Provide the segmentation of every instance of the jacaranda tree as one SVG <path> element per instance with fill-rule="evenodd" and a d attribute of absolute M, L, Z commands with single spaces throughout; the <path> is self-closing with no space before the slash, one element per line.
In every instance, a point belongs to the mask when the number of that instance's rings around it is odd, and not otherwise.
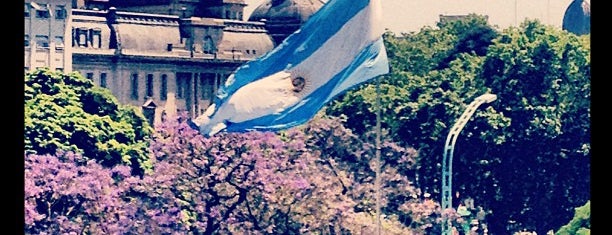
<path fill-rule="evenodd" d="M 355 135 L 345 127 L 343 119 L 318 117 L 306 125 L 277 134 L 268 132 L 223 133 L 207 139 L 184 124 L 174 120 L 168 120 L 157 127 L 150 144 L 152 169 L 142 176 L 132 175 L 128 167 L 121 165 L 109 168 L 72 152 L 58 152 L 54 155 L 27 154 L 25 158 L 25 209 L 27 234 L 49 233 L 104 234 L 220 234 L 238 233 L 261 234 L 293 234 L 316 233 L 356 234 L 371 233 L 375 230 L 375 196 L 374 145 L 372 133 L 362 136 Z M 381 145 L 382 164 L 382 225 L 386 234 L 424 233 L 438 227 L 439 205 L 421 194 L 407 178 L 397 172 L 414 167 L 416 151 L 393 143 L 384 138 Z"/>
<path fill-rule="evenodd" d="M 330 120 L 318 118 L 301 129 L 297 128 L 278 134 L 267 132 L 223 133 L 207 138 L 184 125 L 170 121 L 163 124 L 151 145 L 152 153 L 156 160 L 154 173 L 144 177 L 138 192 L 154 213 L 159 231 L 196 231 L 202 235 L 221 231 L 226 233 L 250 231 L 256 234 L 297 234 L 313 232 L 330 233 L 358 233 L 364 229 L 372 229 L 374 198 L 372 161 L 374 148 L 343 127 L 339 119 Z M 397 163 L 387 165 L 384 169 L 385 195 L 406 199 L 417 194 L 406 178 L 399 175 L 393 165 L 411 166 L 416 152 L 386 142 L 383 151 L 385 157 Z M 398 222 L 399 205 L 386 203 L 385 207 L 389 214 L 385 221 L 388 231 L 401 234 L 411 229 Z M 425 224 L 433 222 L 414 215 L 416 221 Z M 435 214 L 435 206 L 427 213 Z"/>
<path fill-rule="evenodd" d="M 145 217 L 145 213 L 139 213 L 141 206 L 138 198 L 130 198 L 131 183 L 140 179 L 131 175 L 130 167 L 120 165 L 110 168 L 101 165 L 92 160 L 86 160 L 79 154 L 59 151 L 56 155 L 43 155 L 29 154 L 25 155 L 24 170 L 24 216 L 25 234 L 144 234 L 138 232 L 147 227 L 140 224 L 138 216 Z"/>

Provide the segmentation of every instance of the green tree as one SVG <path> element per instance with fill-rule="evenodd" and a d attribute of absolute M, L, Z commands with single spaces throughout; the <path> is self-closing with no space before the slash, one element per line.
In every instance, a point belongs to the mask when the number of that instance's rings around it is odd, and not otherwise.
<path fill-rule="evenodd" d="M 576 234 L 581 235 L 589 235 L 591 226 L 590 225 L 591 210 L 590 199 L 586 204 L 575 209 L 575 213 L 573 219 L 567 224 L 561 227 L 555 234 L 560 235 Z"/>
<path fill-rule="evenodd" d="M 439 70 L 448 67 L 450 62 L 456 59 L 464 53 L 480 56 L 485 56 L 488 48 L 494 38 L 498 37 L 496 30 L 492 28 L 488 25 L 486 17 L 474 14 L 470 14 L 464 20 L 454 20 L 439 22 L 437 26 L 451 35 L 455 35 L 457 39 L 455 40 L 453 48 L 447 52 L 447 57 L 440 61 L 437 68 Z"/>
<path fill-rule="evenodd" d="M 559 227 L 571 218 L 574 208 L 585 203 L 590 197 L 590 46 L 587 35 L 582 37 L 550 27 L 546 27 L 537 21 L 527 21 L 518 28 L 511 28 L 503 32 L 489 49 L 481 76 L 485 83 L 501 100 L 492 105 L 510 119 L 510 124 L 503 128 L 481 133 L 481 139 L 490 140 L 483 143 L 475 140 L 470 144 L 474 149 L 478 146 L 498 144 L 488 152 L 476 155 L 483 156 L 483 160 L 500 163 L 494 166 L 493 172 L 496 182 L 488 188 L 498 190 L 489 207 L 497 217 L 513 220 L 540 233 Z M 505 227 L 502 220 L 495 220 L 492 226 L 500 228 Z"/>
<path fill-rule="evenodd" d="M 417 185 L 421 185 L 424 191 L 437 195 L 439 191 L 443 145 L 449 128 L 453 125 L 455 119 L 460 116 L 466 106 L 476 97 L 488 91 L 481 80 L 476 79 L 484 60 L 474 50 L 459 46 L 468 39 L 462 40 L 460 36 L 468 34 L 473 29 L 480 31 L 494 31 L 481 16 L 470 15 L 462 23 L 453 21 L 441 24 L 439 29 L 423 28 L 418 34 L 404 34 L 398 37 L 392 34 L 387 34 L 386 38 L 392 73 L 381 78 L 381 101 L 382 125 L 393 138 L 407 145 L 412 145 L 421 152 L 417 171 L 407 173 L 414 177 Z M 375 124 L 375 104 L 376 90 L 374 85 L 368 84 L 362 89 L 350 92 L 333 104 L 328 113 L 332 115 L 346 114 L 348 118 L 349 127 L 359 133 L 372 129 Z M 470 38 L 475 42 L 481 42 L 482 46 L 474 44 L 472 48 L 482 48 L 491 43 L 491 33 L 472 34 L 481 35 L 482 39 Z M 499 114 L 490 113 L 498 119 L 504 120 Z M 455 58 L 451 62 L 448 58 Z M 478 113 L 475 118 L 480 118 Z"/>
<path fill-rule="evenodd" d="M 85 160 L 94 159 L 104 166 L 114 166 L 118 164 L 123 164 L 131 166 L 135 173 L 141 174 L 151 166 L 148 155 L 148 145 L 152 129 L 140 111 L 136 108 L 119 104 L 117 100 L 107 89 L 94 87 L 93 82 L 76 73 L 65 74 L 58 72 L 54 72 L 45 68 L 30 72 L 25 74 L 24 115 L 25 128 L 24 132 L 25 154 L 55 154 L 58 150 L 78 152 L 86 156 Z"/>
<path fill-rule="evenodd" d="M 584 203 L 590 196 L 590 47 L 587 35 L 581 37 L 544 25 L 537 21 L 527 21 L 517 28 L 510 28 L 500 32 L 492 32 L 477 19 L 470 24 L 461 23 L 441 24 L 439 30 L 425 28 L 416 34 L 386 35 L 392 73 L 381 78 L 382 125 L 394 139 L 420 151 L 416 170 L 402 172 L 415 179 L 415 185 L 439 199 L 442 157 L 444 142 L 449 130 L 470 102 L 479 95 L 490 92 L 498 96 L 497 101 L 480 107 L 461 133 L 456 143 L 453 167 L 453 205 L 455 209 L 463 199 L 472 198 L 488 212 L 489 231 L 505 234 L 508 221 L 515 221 L 518 228 L 526 228 L 542 233 L 560 226 L 571 218 L 573 208 Z M 367 83 L 363 88 L 348 93 L 332 105 L 327 114 L 336 115 L 345 114 L 348 118 L 347 125 L 358 133 L 372 129 L 375 123 L 375 87 Z M 469 28 L 478 28 L 471 34 L 465 34 Z M 482 44 L 467 47 L 469 41 Z"/>

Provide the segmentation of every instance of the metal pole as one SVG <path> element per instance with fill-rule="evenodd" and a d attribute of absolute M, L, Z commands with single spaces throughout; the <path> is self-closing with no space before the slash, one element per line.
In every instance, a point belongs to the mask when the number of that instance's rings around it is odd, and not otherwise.
<path fill-rule="evenodd" d="M 515 0 L 514 13 L 514 26 L 518 26 L 517 17 L 518 5 L 517 0 Z"/>
<path fill-rule="evenodd" d="M 381 139 L 381 117 L 380 102 L 381 104 L 380 97 L 380 75 L 376 79 L 376 147 L 375 157 L 376 159 L 376 176 L 375 180 L 376 200 L 376 206 L 377 228 L 377 234 L 380 235 L 381 233 L 381 195 L 380 191 L 381 185 L 381 156 L 380 158 L 381 153 L 381 149 L 380 145 Z"/>
<path fill-rule="evenodd" d="M 547 0 L 547 5 L 546 10 L 547 8 L 546 18 L 546 22 L 548 25 L 552 25 L 552 23 L 550 21 L 550 0 Z"/>
<path fill-rule="evenodd" d="M 497 96 L 493 94 L 483 94 L 475 99 L 472 103 L 470 103 L 466 109 L 452 127 L 447 137 L 444 148 L 442 167 L 443 167 L 442 174 L 442 201 L 441 206 L 443 211 L 452 207 L 452 165 L 454 146 L 458 135 L 474 113 L 479 106 L 484 103 L 489 103 L 496 100 Z M 451 230 L 450 221 L 448 220 L 442 223 L 442 231 L 444 235 L 451 235 Z"/>

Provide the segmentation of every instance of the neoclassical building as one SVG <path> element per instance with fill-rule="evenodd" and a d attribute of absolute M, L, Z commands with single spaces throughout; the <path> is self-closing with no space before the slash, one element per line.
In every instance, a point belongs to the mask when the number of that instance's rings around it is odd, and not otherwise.
<path fill-rule="evenodd" d="M 24 67 L 25 71 L 32 70 L 41 67 L 48 67 L 54 70 L 59 70 L 69 72 L 72 70 L 71 48 L 69 43 L 66 43 L 66 39 L 71 37 L 70 30 L 71 3 L 67 0 L 39 0 L 35 2 L 27 0 L 24 3 Z"/>
<path fill-rule="evenodd" d="M 78 0 L 61 2 L 57 0 L 46 0 L 65 7 L 68 15 L 62 25 L 58 24 L 57 31 L 63 31 L 63 43 L 71 50 L 62 54 L 71 68 L 65 71 L 77 71 L 93 81 L 96 85 L 107 88 L 117 97 L 120 103 L 140 106 L 151 123 L 157 123 L 164 115 L 171 116 L 186 110 L 192 118 L 203 113 L 210 104 L 218 88 L 235 69 L 244 63 L 260 56 L 273 49 L 277 44 L 274 39 L 282 41 L 282 38 L 270 36 L 282 34 L 274 30 L 270 31 L 266 26 L 267 18 L 279 25 L 279 13 L 259 14 L 257 20 L 244 20 L 243 10 L 246 5 L 244 0 Z M 292 9 L 299 8 L 307 9 L 320 8 L 322 4 L 303 1 L 297 5 L 291 0 L 281 1 L 273 1 Z M 314 10 L 302 11 L 298 10 L 294 17 L 307 18 Z M 26 66 L 26 70 L 42 67 L 31 63 Z M 49 38 L 60 34 L 53 30 Z M 32 27 L 36 24 L 26 22 L 26 27 Z M 40 34 L 30 30 L 26 35 Z M 294 21 L 287 20 L 296 30 Z M 290 34 L 283 30 L 284 37 Z"/>

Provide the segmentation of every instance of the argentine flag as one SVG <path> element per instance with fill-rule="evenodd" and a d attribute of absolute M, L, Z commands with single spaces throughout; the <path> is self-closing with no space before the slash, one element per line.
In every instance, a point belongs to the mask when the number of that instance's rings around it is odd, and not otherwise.
<path fill-rule="evenodd" d="M 221 131 L 229 132 L 264 131 L 278 131 L 299 125 L 308 121 L 327 103 L 339 94 L 356 85 L 378 76 L 389 72 L 388 60 L 382 37 L 384 30 L 381 25 L 382 17 L 380 0 L 330 0 L 309 18 L 301 28 L 285 39 L 282 43 L 266 54 L 239 67 L 235 71 L 220 88 L 212 105 L 200 116 L 191 121 L 194 127 L 206 136 L 211 136 Z"/>

